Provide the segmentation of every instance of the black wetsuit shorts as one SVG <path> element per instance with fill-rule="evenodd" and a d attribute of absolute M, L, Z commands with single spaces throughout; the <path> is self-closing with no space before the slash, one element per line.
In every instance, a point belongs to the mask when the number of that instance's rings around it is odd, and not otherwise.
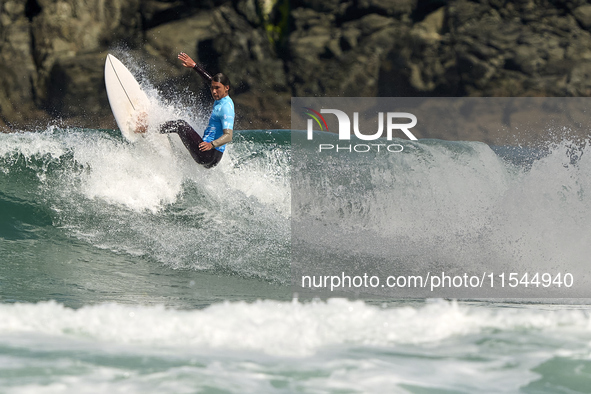
<path fill-rule="evenodd" d="M 207 151 L 199 151 L 199 144 L 204 141 L 195 130 L 184 120 L 176 120 L 164 123 L 160 127 L 160 133 L 177 133 L 195 161 L 207 168 L 211 168 L 218 164 L 224 154 L 215 148 Z"/>

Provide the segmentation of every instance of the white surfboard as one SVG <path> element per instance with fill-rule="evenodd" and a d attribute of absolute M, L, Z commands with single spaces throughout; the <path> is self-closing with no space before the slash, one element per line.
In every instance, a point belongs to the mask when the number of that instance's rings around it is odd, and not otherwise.
<path fill-rule="evenodd" d="M 148 97 L 142 90 L 138 82 L 128 69 L 113 55 L 108 53 L 105 64 L 105 84 L 109 102 L 114 116 L 118 126 L 125 138 L 131 141 L 135 141 L 139 136 L 134 131 L 138 115 L 142 112 L 147 112 L 150 103 Z"/>

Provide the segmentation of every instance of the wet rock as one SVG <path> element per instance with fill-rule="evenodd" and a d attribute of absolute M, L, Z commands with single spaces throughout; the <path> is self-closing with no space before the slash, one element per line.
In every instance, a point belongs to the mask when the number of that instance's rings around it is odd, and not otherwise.
<path fill-rule="evenodd" d="M 104 98 L 91 97 L 102 91 L 102 68 L 105 52 L 132 53 L 145 64 L 143 68 L 156 86 L 165 93 L 187 89 L 208 98 L 208 90 L 194 72 L 182 68 L 176 58 L 178 52 L 185 51 L 213 73 L 225 72 L 232 81 L 232 94 L 245 124 L 254 125 L 261 119 L 271 127 L 279 120 L 284 128 L 289 126 L 289 97 L 294 96 L 505 96 L 525 95 L 568 96 L 590 94 L 589 78 L 591 59 L 591 7 L 585 0 L 521 0 L 510 2 L 499 0 L 295 0 L 291 1 L 225 0 L 192 1 L 170 0 L 4 0 L 0 6 L 0 119 L 2 123 L 14 125 L 42 116 L 44 110 L 60 116 L 84 120 L 90 114 L 112 117 Z M 288 22 L 281 18 L 289 12 Z"/>
<path fill-rule="evenodd" d="M 591 5 L 587 4 L 579 7 L 574 10 L 573 14 L 577 21 L 583 29 L 589 30 L 591 27 Z"/>
<path fill-rule="evenodd" d="M 417 7 L 417 0 L 359 0 L 357 7 L 361 10 L 368 10 L 379 14 L 398 17 L 410 15 Z"/>
<path fill-rule="evenodd" d="M 101 52 L 60 59 L 55 62 L 49 74 L 48 91 L 48 99 L 45 107 L 49 112 L 58 117 L 85 117 L 91 122 L 97 122 L 97 115 L 109 106 L 105 88 L 103 74 L 106 52 Z"/>
<path fill-rule="evenodd" d="M 53 1 L 43 0 L 39 2 L 40 12 L 34 18 L 31 28 L 34 41 L 33 53 L 38 70 L 38 75 L 36 88 L 37 104 L 41 106 L 46 104 L 51 99 L 48 95 L 48 87 L 50 74 L 56 61 L 74 57 L 81 53 L 97 52 L 116 45 L 132 48 L 139 46 L 141 42 L 141 18 L 139 12 L 139 0 L 111 0 L 107 1 L 91 0 L 84 2 L 71 0 L 67 1 L 63 0 Z"/>
<path fill-rule="evenodd" d="M 378 94 L 379 64 L 400 36 L 401 23 L 395 19 L 377 14 L 368 14 L 359 19 L 346 22 L 339 27 L 334 15 L 301 8 L 293 11 L 294 24 L 297 28 L 290 36 L 289 47 L 290 61 L 288 65 L 288 74 L 294 94 L 298 96 L 316 96 L 320 95 L 337 96 L 370 96 Z"/>
<path fill-rule="evenodd" d="M 3 2 L 0 6 L 0 117 L 2 124 L 17 127 L 21 127 L 28 122 L 29 118 L 40 115 L 34 101 L 34 82 L 37 77 L 37 72 L 33 58 L 29 19 L 27 17 L 27 0 L 10 0 Z"/>

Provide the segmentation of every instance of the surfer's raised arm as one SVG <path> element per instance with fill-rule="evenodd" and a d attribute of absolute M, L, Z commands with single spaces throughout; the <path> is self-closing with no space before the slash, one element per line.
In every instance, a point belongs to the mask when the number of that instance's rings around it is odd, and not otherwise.
<path fill-rule="evenodd" d="M 179 52 L 178 59 L 182 61 L 183 66 L 188 68 L 192 68 L 199 73 L 202 78 L 208 83 L 211 83 L 212 79 L 212 77 L 204 68 L 199 65 L 185 53 L 181 52 L 180 54 Z"/>

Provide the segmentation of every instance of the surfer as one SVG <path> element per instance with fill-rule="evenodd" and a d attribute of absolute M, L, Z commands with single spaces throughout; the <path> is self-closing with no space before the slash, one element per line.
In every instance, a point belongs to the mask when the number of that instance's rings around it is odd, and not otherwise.
<path fill-rule="evenodd" d="M 233 126 L 235 113 L 233 101 L 229 96 L 230 82 L 227 76 L 221 73 L 212 76 L 182 51 L 178 56 L 184 67 L 195 69 L 210 86 L 211 95 L 215 100 L 208 124 L 202 137 L 184 120 L 168 121 L 160 126 L 159 133 L 177 133 L 195 161 L 207 168 L 211 168 L 218 164 L 222 157 L 226 144 L 232 141 Z M 147 131 L 147 113 L 142 113 L 139 118 L 136 132 L 143 133 Z"/>

